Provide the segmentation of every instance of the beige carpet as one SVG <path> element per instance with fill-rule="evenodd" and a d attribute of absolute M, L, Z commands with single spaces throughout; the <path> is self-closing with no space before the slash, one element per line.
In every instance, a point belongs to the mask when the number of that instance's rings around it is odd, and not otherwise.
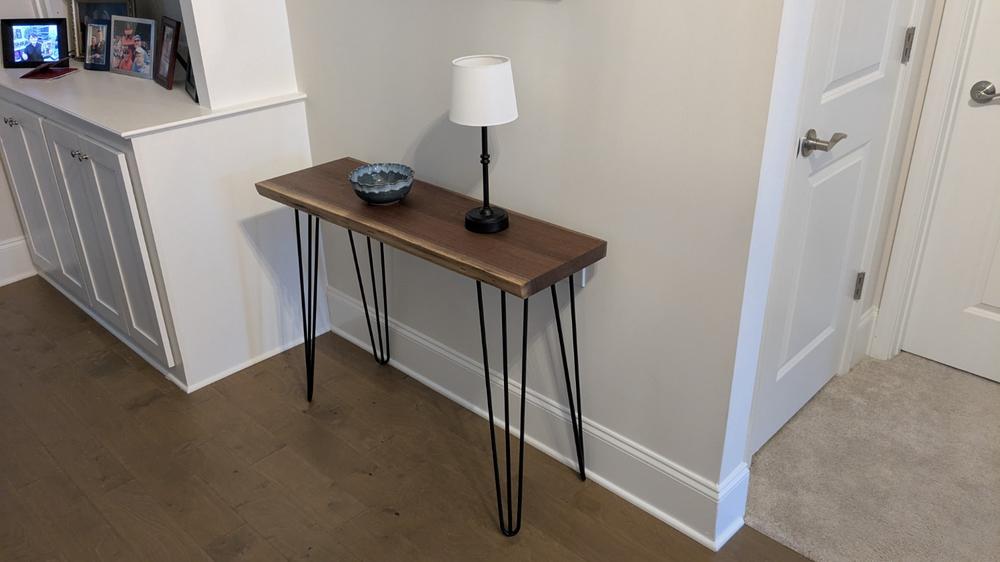
<path fill-rule="evenodd" d="M 747 518 L 748 524 L 816 561 L 1000 561 L 1000 385 L 907 353 L 887 363 L 868 359 L 847 375 L 835 378 L 753 458 Z"/>

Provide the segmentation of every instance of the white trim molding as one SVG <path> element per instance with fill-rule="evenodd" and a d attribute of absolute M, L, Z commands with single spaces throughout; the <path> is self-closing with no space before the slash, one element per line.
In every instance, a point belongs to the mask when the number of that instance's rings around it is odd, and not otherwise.
<path fill-rule="evenodd" d="M 961 97 L 966 95 L 965 67 L 973 44 L 973 32 L 982 0 L 948 0 L 935 50 L 934 65 L 930 78 L 897 225 L 878 314 L 875 319 L 873 336 L 869 352 L 875 358 L 888 360 L 900 352 L 911 301 L 942 173 L 952 135 L 952 127 Z"/>
<path fill-rule="evenodd" d="M 0 241 L 0 287 L 28 278 L 36 274 L 36 270 L 31 260 L 25 236 L 21 236 L 6 240 Z"/>
<path fill-rule="evenodd" d="M 588 478 L 711 549 L 718 551 L 741 527 L 749 477 L 748 465 L 741 464 L 719 483 L 698 474 L 585 416 L 583 422 Z M 390 318 L 392 345 L 392 366 L 483 418 L 487 417 L 481 362 L 471 358 L 407 325 Z M 529 388 L 526 397 L 526 442 L 576 471 L 569 408 Z M 361 302 L 333 287 L 328 287 L 327 294 L 333 332 L 360 347 L 371 351 Z M 519 400 L 522 388 L 518 382 L 510 381 L 511 401 Z M 495 392 L 502 392 L 502 375 L 490 372 Z M 502 417 L 496 414 L 495 423 L 502 423 Z"/>

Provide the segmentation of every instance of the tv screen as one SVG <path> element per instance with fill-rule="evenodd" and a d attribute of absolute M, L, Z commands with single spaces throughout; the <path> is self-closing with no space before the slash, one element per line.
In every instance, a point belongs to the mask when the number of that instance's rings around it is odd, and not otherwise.
<path fill-rule="evenodd" d="M 35 20 L 3 20 L 0 26 L 3 42 L 3 61 L 5 67 L 33 67 L 46 63 L 58 61 L 67 56 L 67 44 L 65 19 L 37 19 Z"/>
<path fill-rule="evenodd" d="M 15 25 L 11 26 L 13 49 L 13 62 L 49 62 L 59 60 L 59 38 L 57 26 L 51 25 Z"/>

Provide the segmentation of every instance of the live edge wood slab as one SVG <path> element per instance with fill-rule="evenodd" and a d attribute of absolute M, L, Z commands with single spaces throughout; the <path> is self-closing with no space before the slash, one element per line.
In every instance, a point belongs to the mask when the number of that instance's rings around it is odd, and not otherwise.
<path fill-rule="evenodd" d="M 482 203 L 467 196 L 418 180 L 406 198 L 398 204 L 387 206 L 370 206 L 356 196 L 348 179 L 349 173 L 364 162 L 351 158 L 344 158 L 257 183 L 257 191 L 263 196 L 362 234 L 524 299 L 604 258 L 608 247 L 605 241 L 509 210 L 511 227 L 502 233 L 485 235 L 469 232 L 464 227 L 465 212 Z"/>

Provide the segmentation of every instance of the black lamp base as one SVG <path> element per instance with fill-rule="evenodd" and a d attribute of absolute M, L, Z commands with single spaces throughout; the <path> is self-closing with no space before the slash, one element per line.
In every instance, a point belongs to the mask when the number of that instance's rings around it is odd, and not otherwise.
<path fill-rule="evenodd" d="M 497 233 L 507 229 L 509 225 L 508 213 L 502 208 L 492 206 L 488 208 L 484 207 L 478 207 L 467 212 L 465 219 L 465 226 L 467 230 L 478 233 L 485 234 Z"/>

